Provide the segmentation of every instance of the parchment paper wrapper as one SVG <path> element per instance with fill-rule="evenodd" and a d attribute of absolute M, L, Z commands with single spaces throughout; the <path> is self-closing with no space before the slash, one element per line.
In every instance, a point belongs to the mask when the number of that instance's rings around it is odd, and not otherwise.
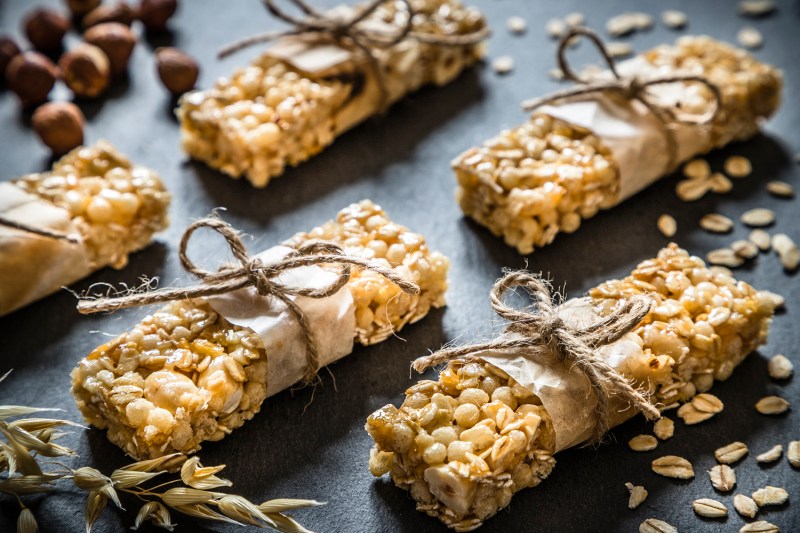
<path fill-rule="evenodd" d="M 676 143 L 675 160 L 671 162 L 667 139 L 663 123 L 646 107 L 640 102 L 623 98 L 619 94 L 610 93 L 594 93 L 578 100 L 544 106 L 536 111 L 592 131 L 611 151 L 619 167 L 620 179 L 618 203 L 631 197 L 673 170 L 669 163 L 674 165 L 706 152 L 713 148 L 710 125 L 692 125 L 681 122 L 670 122 Z M 662 102 L 665 107 L 673 107 L 679 102 L 694 99 L 688 86 L 683 83 L 653 85 L 647 89 L 652 98 Z M 675 72 L 660 70 L 649 63 L 640 55 L 615 66 L 622 77 L 637 77 L 644 79 Z M 596 79 L 609 80 L 613 78 L 609 71 L 596 75 Z"/>
<path fill-rule="evenodd" d="M 568 362 L 562 364 L 546 347 L 537 357 L 541 362 L 532 361 L 516 351 L 489 351 L 479 352 L 473 355 L 501 369 L 540 398 L 552 420 L 556 441 L 555 452 L 581 444 L 591 436 L 597 422 L 595 411 L 598 400 L 586 376 Z M 642 349 L 634 333 L 629 333 L 620 340 L 597 350 L 597 355 L 618 371 L 635 375 L 635 362 L 642 357 Z M 593 312 L 589 298 L 580 298 L 569 301 L 559 307 L 558 314 L 567 324 L 582 327 L 601 319 Z M 611 400 L 609 425 L 614 426 L 635 415 L 636 411 L 620 400 Z M 516 334 L 505 334 L 505 338 L 516 336 Z"/>
<path fill-rule="evenodd" d="M 72 243 L 62 240 L 45 237 L 0 225 L 0 316 L 19 308 L 84 277 L 91 273 L 87 251 L 82 243 Z M 81 236 L 73 225 L 67 211 L 24 191 L 10 183 L 0 183 L 0 216 L 33 227 L 47 229 L 64 234 Z"/>
<path fill-rule="evenodd" d="M 211 307 L 231 323 L 252 329 L 263 341 L 268 365 L 267 382 L 267 396 L 273 395 L 295 384 L 306 375 L 306 339 L 296 318 L 281 301 L 273 297 L 259 295 L 252 286 L 229 293 L 206 298 Z M 315 299 L 301 296 L 293 299 L 308 319 L 319 357 L 320 368 L 329 364 L 351 353 L 353 348 L 355 325 L 355 310 L 352 296 L 348 288 L 344 287 L 330 297 Z M 336 280 L 338 273 L 315 266 L 305 266 L 282 273 L 275 281 L 289 286 L 301 288 L 324 288 Z M 267 264 L 274 264 L 293 250 L 285 246 L 274 246 L 254 256 Z"/>

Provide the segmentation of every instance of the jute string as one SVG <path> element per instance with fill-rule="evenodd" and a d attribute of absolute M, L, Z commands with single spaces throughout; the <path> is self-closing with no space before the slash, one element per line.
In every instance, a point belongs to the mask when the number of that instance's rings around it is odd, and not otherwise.
<path fill-rule="evenodd" d="M 645 79 L 635 77 L 623 77 L 617 71 L 615 61 L 609 53 L 600 37 L 589 28 L 577 27 L 568 32 L 560 41 L 557 51 L 557 62 L 566 79 L 574 82 L 578 85 L 539 98 L 528 100 L 522 103 L 523 110 L 531 112 L 543 106 L 579 99 L 583 96 L 600 93 L 615 93 L 628 100 L 635 100 L 645 106 L 659 122 L 667 143 L 668 157 L 664 174 L 671 172 L 679 163 L 677 159 L 677 141 L 671 124 L 678 123 L 690 125 L 709 125 L 721 111 L 722 99 L 720 88 L 702 75 L 680 74 L 650 77 Z M 677 101 L 674 105 L 666 104 L 653 97 L 647 90 L 651 87 L 680 82 L 699 83 L 709 89 L 715 103 L 712 109 L 701 115 L 682 112 Z M 579 36 L 588 38 L 595 46 L 603 58 L 614 78 L 613 80 L 594 80 L 581 78 L 572 68 L 566 59 L 566 52 L 571 40 Z"/>
<path fill-rule="evenodd" d="M 488 37 L 490 32 L 487 26 L 470 33 L 454 35 L 443 35 L 413 31 L 414 12 L 410 0 L 397 0 L 396 5 L 402 5 L 406 12 L 401 23 L 396 23 L 384 29 L 368 26 L 363 22 L 378 9 L 387 0 L 373 0 L 354 9 L 355 14 L 348 18 L 328 14 L 313 7 L 304 0 L 287 0 L 303 13 L 302 17 L 295 16 L 280 8 L 275 0 L 262 0 L 269 12 L 293 27 L 283 31 L 266 32 L 237 41 L 221 49 L 218 55 L 222 58 L 254 45 L 273 41 L 284 37 L 308 35 L 322 42 L 332 42 L 348 50 L 356 49 L 362 52 L 377 81 L 381 96 L 382 110 L 389 105 L 389 93 L 386 81 L 375 50 L 389 48 L 407 39 L 440 46 L 464 46 L 476 44 Z"/>
<path fill-rule="evenodd" d="M 61 240 L 69 242 L 73 244 L 78 244 L 82 241 L 77 236 L 60 233 L 44 228 L 35 227 L 2 217 L 0 217 L 0 226 L 6 227 L 32 234 L 57 240 Z"/>
<path fill-rule="evenodd" d="M 300 325 L 306 346 L 306 362 L 305 381 L 311 383 L 319 369 L 319 354 L 308 319 L 294 300 L 298 296 L 317 299 L 325 298 L 333 295 L 343 288 L 350 278 L 352 265 L 375 272 L 395 284 L 405 293 L 413 295 L 420 293 L 419 286 L 398 275 L 391 269 L 360 258 L 345 255 L 341 247 L 332 243 L 319 241 L 305 244 L 292 251 L 276 263 L 265 264 L 259 259 L 250 257 L 238 232 L 227 223 L 218 218 L 206 217 L 191 224 L 184 233 L 180 243 L 179 252 L 181 263 L 185 270 L 200 280 L 199 285 L 183 288 L 168 288 L 110 297 L 82 297 L 77 306 L 79 313 L 86 314 L 115 311 L 120 309 L 229 293 L 247 287 L 254 287 L 258 294 L 275 298 L 283 303 Z M 224 237 L 239 265 L 227 265 L 214 272 L 201 269 L 187 256 L 187 248 L 193 234 L 200 228 L 212 229 Z M 276 279 L 283 273 L 300 267 L 324 264 L 339 265 L 338 276 L 330 285 L 320 288 L 293 287 L 282 283 Z"/>
<path fill-rule="evenodd" d="M 649 312 L 652 302 L 649 298 L 642 296 L 630 297 L 621 308 L 605 318 L 581 328 L 567 324 L 559 316 L 547 283 L 537 276 L 523 271 L 510 271 L 496 282 L 490 292 L 491 305 L 497 314 L 509 322 L 504 331 L 518 335 L 510 338 L 499 338 L 482 343 L 446 348 L 414 361 L 412 367 L 419 373 L 430 367 L 457 359 L 477 361 L 479 352 L 515 350 L 515 354 L 546 366 L 550 353 L 561 363 L 569 363 L 586 377 L 598 400 L 596 411 L 597 422 L 594 428 L 591 442 L 598 443 L 609 428 L 610 400 L 611 395 L 621 395 L 649 419 L 660 418 L 660 411 L 620 373 L 594 354 L 598 348 L 616 342 L 638 325 Z M 506 305 L 503 300 L 506 291 L 522 288 L 534 302 L 524 309 L 517 309 Z"/>

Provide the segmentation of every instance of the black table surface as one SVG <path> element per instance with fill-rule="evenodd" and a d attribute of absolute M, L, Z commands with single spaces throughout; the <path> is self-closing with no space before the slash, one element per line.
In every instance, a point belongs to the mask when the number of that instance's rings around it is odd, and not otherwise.
<path fill-rule="evenodd" d="M 770 232 L 785 232 L 800 242 L 798 202 L 769 196 L 764 185 L 779 178 L 800 187 L 800 169 L 793 155 L 800 151 L 800 109 L 795 100 L 800 88 L 798 60 L 800 1 L 782 1 L 776 14 L 756 20 L 739 17 L 734 1 L 714 0 L 580 2 L 576 0 L 472 0 L 488 17 L 494 30 L 488 58 L 511 54 L 517 66 L 508 76 L 497 76 L 488 63 L 470 70 L 446 87 L 425 89 L 395 105 L 388 114 L 357 127 L 309 162 L 289 171 L 260 191 L 190 160 L 180 149 L 173 103 L 156 79 L 153 49 L 170 44 L 185 49 L 203 65 L 199 87 L 206 87 L 257 53 L 254 49 L 220 62 L 214 54 L 225 42 L 277 26 L 256 0 L 183 2 L 166 35 L 143 38 L 133 54 L 130 80 L 115 86 L 104 100 L 79 103 L 87 116 L 87 141 L 108 139 L 133 160 L 159 171 L 173 195 L 170 227 L 120 271 L 104 269 L 71 287 L 81 292 L 96 282 L 135 283 L 141 275 L 160 276 L 163 285 L 187 280 L 176 258 L 176 245 L 187 223 L 223 205 L 225 219 L 254 237 L 250 245 L 256 250 L 327 220 L 349 203 L 369 197 L 383 206 L 395 220 L 425 235 L 430 245 L 451 258 L 449 305 L 377 346 L 360 348 L 330 368 L 336 382 L 325 372 L 310 407 L 311 389 L 287 391 L 265 401 L 260 414 L 220 442 L 206 444 L 200 454 L 205 465 L 228 464 L 223 474 L 234 482 L 233 490 L 255 501 L 281 497 L 315 498 L 328 505 L 293 513 L 302 524 L 315 531 L 368 532 L 447 531 L 438 521 L 415 510 L 414 500 L 387 479 L 373 479 L 367 468 L 371 440 L 362 427 L 370 412 L 388 403 L 400 403 L 404 389 L 420 378 L 409 371 L 409 361 L 457 337 L 466 342 L 499 327 L 487 303 L 488 290 L 504 266 L 542 271 L 574 297 L 605 280 L 626 275 L 639 261 L 655 255 L 668 241 L 655 227 L 660 213 L 674 214 L 679 228 L 674 240 L 699 256 L 747 235 L 747 229 L 738 221 L 732 235 L 709 235 L 697 226 L 701 215 L 717 211 L 735 219 L 748 208 L 770 207 L 778 216 Z M 657 23 L 655 28 L 625 39 L 640 51 L 688 34 L 704 33 L 733 43 L 739 29 L 752 24 L 766 37 L 756 56 L 781 68 L 785 74 L 784 104 L 756 138 L 708 155 L 712 168 L 720 169 L 725 158 L 738 153 L 751 159 L 755 171 L 725 195 L 712 194 L 692 204 L 679 201 L 673 192 L 679 176 L 669 176 L 627 202 L 588 221 L 576 234 L 559 236 L 554 244 L 524 258 L 462 215 L 454 200 L 454 178 L 448 162 L 462 151 L 525 119 L 518 102 L 559 88 L 546 74 L 554 65 L 554 42 L 543 32 L 546 20 L 583 10 L 590 26 L 601 29 L 609 16 L 640 9 L 656 16 L 669 7 L 687 12 L 690 25 L 680 33 Z M 726 403 L 724 412 L 693 428 L 677 421 L 675 437 L 647 453 L 632 453 L 626 444 L 630 437 L 653 430 L 641 417 L 613 430 L 604 446 L 560 452 L 554 473 L 538 487 L 514 495 L 511 505 L 482 526 L 483 533 L 515 531 L 636 531 L 645 518 L 662 518 L 684 531 L 737 531 L 745 522 L 732 508 L 732 494 L 715 493 L 706 473 L 715 463 L 713 450 L 736 439 L 748 443 L 752 454 L 736 466 L 738 492 L 748 494 L 765 484 L 787 488 L 790 503 L 760 511 L 758 517 L 779 525 L 782 531 L 800 531 L 800 472 L 783 459 L 768 466 L 757 465 L 754 455 L 800 438 L 797 410 L 774 418 L 758 414 L 753 406 L 760 397 L 776 393 L 798 403 L 800 379 L 779 383 L 767 377 L 767 358 L 781 352 L 799 365 L 797 314 L 800 303 L 800 275 L 787 275 L 772 252 L 735 271 L 738 278 L 785 295 L 788 308 L 775 317 L 769 341 L 712 391 Z M 0 403 L 60 407 L 65 417 L 81 420 L 69 392 L 69 373 L 80 358 L 111 336 L 126 330 L 147 313 L 143 308 L 90 318 L 76 314 L 73 294 L 62 291 L 0 319 L 2 370 L 15 369 L 0 387 Z M 0 155 L 2 180 L 50 167 L 49 154 L 31 132 L 29 114 L 21 111 L 12 93 L 0 91 Z M 26 498 L 44 531 L 82 531 L 84 494 L 62 485 L 56 494 Z M 81 454 L 69 464 L 90 464 L 108 472 L 130 460 L 97 429 L 76 430 L 62 440 Z M 697 478 L 685 483 L 657 476 L 648 468 L 651 460 L 666 453 L 684 456 L 693 462 Z M 0 32 L 19 35 L 20 19 L 35 2 L 0 0 Z M 125 498 L 126 512 L 108 508 L 94 530 L 115 531 L 131 526 L 139 505 Z M 718 498 L 730 508 L 727 519 L 701 519 L 692 512 L 691 501 L 703 497 Z M 178 516 L 179 531 L 235 531 L 237 527 Z M 19 510 L 13 498 L 0 497 L 0 531 L 12 530 Z M 651 495 L 637 510 L 628 510 L 626 482 L 644 485 Z M 512 36 L 505 25 L 511 15 L 523 16 L 530 26 L 526 35 Z M 578 62 L 596 61 L 587 44 L 572 51 Z M 208 265 L 224 258 L 223 249 L 209 246 Z M 59 88 L 54 99 L 69 97 Z"/>

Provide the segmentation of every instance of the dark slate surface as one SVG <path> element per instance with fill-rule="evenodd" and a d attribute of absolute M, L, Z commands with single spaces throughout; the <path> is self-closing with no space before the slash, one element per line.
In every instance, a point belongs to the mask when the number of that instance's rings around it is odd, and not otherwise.
<path fill-rule="evenodd" d="M 173 193 L 172 227 L 121 271 L 104 270 L 73 286 L 79 292 L 95 282 L 134 283 L 141 274 L 161 276 L 163 285 L 184 277 L 176 257 L 176 244 L 186 223 L 220 205 L 228 208 L 224 218 L 255 237 L 251 246 L 262 247 L 327 220 L 348 203 L 368 197 L 383 205 L 396 220 L 426 235 L 431 246 L 452 258 L 450 305 L 378 346 L 360 349 L 331 368 L 337 386 L 325 372 L 313 402 L 304 414 L 311 390 L 288 391 L 268 400 L 257 417 L 223 441 L 206 445 L 201 454 L 205 465 L 224 464 L 236 491 L 256 501 L 279 497 L 306 497 L 328 501 L 327 506 L 295 513 L 300 522 L 317 531 L 364 532 L 446 531 L 440 523 L 415 510 L 413 500 L 385 479 L 375 480 L 366 469 L 371 441 L 362 428 L 367 415 L 382 404 L 401 401 L 403 390 L 419 378 L 409 375 L 410 360 L 456 337 L 466 341 L 488 332 L 492 319 L 486 292 L 503 267 L 531 266 L 576 296 L 603 280 L 623 275 L 668 242 L 654 227 L 659 213 L 672 213 L 680 223 L 676 241 L 698 255 L 747 235 L 740 223 L 731 236 L 714 236 L 698 230 L 697 221 L 706 212 L 717 211 L 735 218 L 746 209 L 767 205 L 779 215 L 773 231 L 784 231 L 800 242 L 798 203 L 769 197 L 765 182 L 779 178 L 800 187 L 800 171 L 792 155 L 800 151 L 800 109 L 795 102 L 800 83 L 797 58 L 800 3 L 781 2 L 778 14 L 754 21 L 741 18 L 733 1 L 605 2 L 510 0 L 473 0 L 487 14 L 495 30 L 489 57 L 511 54 L 518 65 L 511 75 L 499 78 L 488 66 L 474 68 L 446 88 L 423 90 L 395 106 L 388 115 L 358 127 L 310 162 L 290 171 L 261 191 L 190 161 L 180 152 L 172 104 L 155 78 L 153 48 L 169 43 L 183 48 L 202 62 L 201 86 L 207 86 L 257 52 L 249 51 L 224 61 L 215 60 L 215 51 L 226 42 L 275 25 L 255 0 L 183 2 L 169 35 L 143 39 L 133 55 L 131 80 L 115 87 L 104 101 L 80 103 L 88 119 L 87 140 L 109 139 L 134 160 L 158 170 Z M 600 28 L 611 15 L 640 8 L 656 15 L 665 8 L 678 8 L 690 14 L 690 26 L 680 34 L 705 33 L 731 42 L 740 28 L 752 24 L 766 36 L 758 57 L 784 68 L 786 103 L 756 139 L 714 153 L 708 158 L 716 170 L 730 154 L 750 156 L 756 171 L 726 195 L 711 195 L 691 205 L 680 202 L 672 193 L 678 177 L 668 177 L 618 208 L 598 215 L 575 234 L 559 236 L 555 244 L 525 259 L 462 216 L 453 199 L 454 179 L 447 162 L 459 152 L 524 119 L 517 102 L 558 88 L 545 74 L 554 65 L 554 45 L 543 32 L 545 20 L 582 9 L 590 26 Z M 791 503 L 759 513 L 786 531 L 800 531 L 800 474 L 784 460 L 763 468 L 752 457 L 778 443 L 800 438 L 797 411 L 778 417 L 759 416 L 752 404 L 766 393 L 800 401 L 798 378 L 779 384 L 767 377 L 767 357 L 782 352 L 799 365 L 796 314 L 800 305 L 800 279 L 785 274 L 772 253 L 737 271 L 742 280 L 786 295 L 788 309 L 776 317 L 769 343 L 746 360 L 729 381 L 712 390 L 727 404 L 723 414 L 694 428 L 677 423 L 676 437 L 649 453 L 635 454 L 626 448 L 627 439 L 650 430 L 643 420 L 636 419 L 613 431 L 606 446 L 561 453 L 553 476 L 539 487 L 514 496 L 511 506 L 481 528 L 484 533 L 515 531 L 635 531 L 644 519 L 657 516 L 685 531 L 737 531 L 745 523 L 732 509 L 732 496 L 715 494 L 705 472 L 714 464 L 713 449 L 737 439 L 748 443 L 753 453 L 736 467 L 739 491 L 747 493 L 767 484 L 786 487 Z M 75 313 L 73 295 L 63 291 L 1 319 L 3 369 L 15 371 L 0 387 L 0 402 L 61 407 L 72 420 L 80 419 L 69 393 L 69 372 L 79 359 L 110 336 L 125 330 L 147 313 L 134 309 L 111 316 L 83 317 Z M 29 129 L 30 115 L 20 111 L 13 96 L 3 89 L 0 98 L 2 180 L 49 167 L 48 155 Z M 83 494 L 63 490 L 53 496 L 27 498 L 44 531 L 82 531 Z M 82 461 L 109 472 L 127 460 L 97 429 L 72 433 L 63 442 L 78 449 Z M 697 479 L 680 483 L 652 474 L 648 463 L 660 454 L 682 454 L 694 463 Z M 700 497 L 716 497 L 727 504 L 732 513 L 725 521 L 696 518 L 689 502 Z M 112 532 L 132 525 L 138 502 L 125 498 L 126 512 L 108 509 L 95 530 Z M 0 0 L 0 30 L 18 34 L 21 16 L 33 1 Z M 629 39 L 639 51 L 676 38 L 678 33 L 660 26 Z M 628 481 L 646 486 L 651 496 L 638 510 L 626 508 Z M 13 499 L 0 498 L 0 530 L 12 530 L 19 509 Z M 204 523 L 179 515 L 180 531 L 234 531 L 236 527 Z M 524 15 L 531 29 L 522 37 L 511 36 L 504 25 L 510 15 Z M 578 61 L 593 60 L 585 44 L 574 52 Z M 209 252 L 210 265 L 223 256 Z"/>

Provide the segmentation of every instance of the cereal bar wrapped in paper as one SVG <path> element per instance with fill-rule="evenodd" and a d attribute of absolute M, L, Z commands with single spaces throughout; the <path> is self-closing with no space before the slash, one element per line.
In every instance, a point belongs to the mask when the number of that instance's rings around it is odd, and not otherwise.
<path fill-rule="evenodd" d="M 384 110 L 401 98 L 427 84 L 446 85 L 483 56 L 483 43 L 489 32 L 484 16 L 475 9 L 463 6 L 458 0 L 376 0 L 354 7 L 344 5 L 322 13 L 300 0 L 292 0 L 305 15 L 301 19 L 286 12 L 272 0 L 266 0 L 270 12 L 294 26 L 290 30 L 247 39 L 227 49 L 223 55 L 258 42 L 274 41 L 267 51 L 247 67 L 238 70 L 229 78 L 221 78 L 212 89 L 190 93 L 183 97 L 178 110 L 181 126 L 183 148 L 191 156 L 235 178 L 244 176 L 256 187 L 265 187 L 270 179 L 283 173 L 286 165 L 296 165 L 321 151 L 340 134 Z"/>
<path fill-rule="evenodd" d="M 621 203 L 693 157 L 756 134 L 761 123 L 778 109 L 782 80 L 780 71 L 729 45 L 704 36 L 681 37 L 674 46 L 664 45 L 615 65 L 596 36 L 587 29 L 577 29 L 565 36 L 559 49 L 559 64 L 569 79 L 579 82 L 575 87 L 523 104 L 532 114 L 527 123 L 508 130 L 457 157 L 452 164 L 458 181 L 457 198 L 463 211 L 524 254 L 551 243 L 559 232 L 575 232 L 583 219 Z M 563 56 L 566 44 L 578 34 L 591 37 L 605 56 L 611 69 L 586 81 L 573 73 Z"/>
<path fill-rule="evenodd" d="M 423 237 L 389 220 L 383 209 L 367 200 L 342 210 L 335 220 L 249 258 L 236 232 L 219 219 L 203 219 L 189 227 L 180 246 L 183 265 L 204 282 L 196 289 L 164 289 L 118 298 L 83 301 L 79 306 L 84 313 L 164 301 L 171 302 L 135 326 L 132 330 L 93 350 L 72 373 L 73 395 L 86 420 L 97 428 L 107 428 L 109 439 L 135 458 L 152 458 L 175 452 L 192 453 L 206 440 L 218 440 L 252 418 L 266 398 L 302 380 L 311 380 L 318 369 L 351 353 L 355 339 L 364 346 L 382 341 L 399 329 L 424 317 L 432 307 L 443 307 L 449 262 L 442 254 L 429 250 Z M 202 226 L 222 232 L 240 264 L 212 273 L 199 270 L 186 258 L 185 247 L 193 231 Z"/>
<path fill-rule="evenodd" d="M 370 416 L 365 427 L 376 443 L 370 457 L 370 470 L 376 477 L 389 473 L 397 486 L 408 490 L 420 509 L 458 531 L 470 531 L 510 503 L 514 492 L 537 485 L 553 471 L 555 452 L 587 442 L 597 442 L 606 430 L 641 412 L 653 420 L 664 410 L 710 389 L 715 380 L 725 380 L 746 355 L 765 342 L 774 308 L 772 300 L 747 284 L 707 268 L 702 261 L 673 244 L 659 252 L 658 257 L 642 262 L 627 278 L 605 282 L 584 296 L 556 306 L 551 303 L 548 288 L 538 277 L 514 271 L 497 282 L 492 292 L 493 308 L 511 323 L 498 339 L 479 345 L 449 348 L 414 362 L 417 369 L 448 362 L 436 381 L 424 380 L 408 389 L 402 406 L 387 405 Z M 502 302 L 503 292 L 517 287 L 526 290 L 534 301 L 534 309 L 513 310 Z"/>
<path fill-rule="evenodd" d="M 54 163 L 51 171 L 28 175 L 12 181 L 0 183 L 0 316 L 13 311 L 76 281 L 105 266 L 121 268 L 127 264 L 128 254 L 147 246 L 156 232 L 163 230 L 168 224 L 167 211 L 171 198 L 159 177 L 149 169 L 133 164 L 107 143 L 101 142 L 92 146 L 77 148 Z"/>

